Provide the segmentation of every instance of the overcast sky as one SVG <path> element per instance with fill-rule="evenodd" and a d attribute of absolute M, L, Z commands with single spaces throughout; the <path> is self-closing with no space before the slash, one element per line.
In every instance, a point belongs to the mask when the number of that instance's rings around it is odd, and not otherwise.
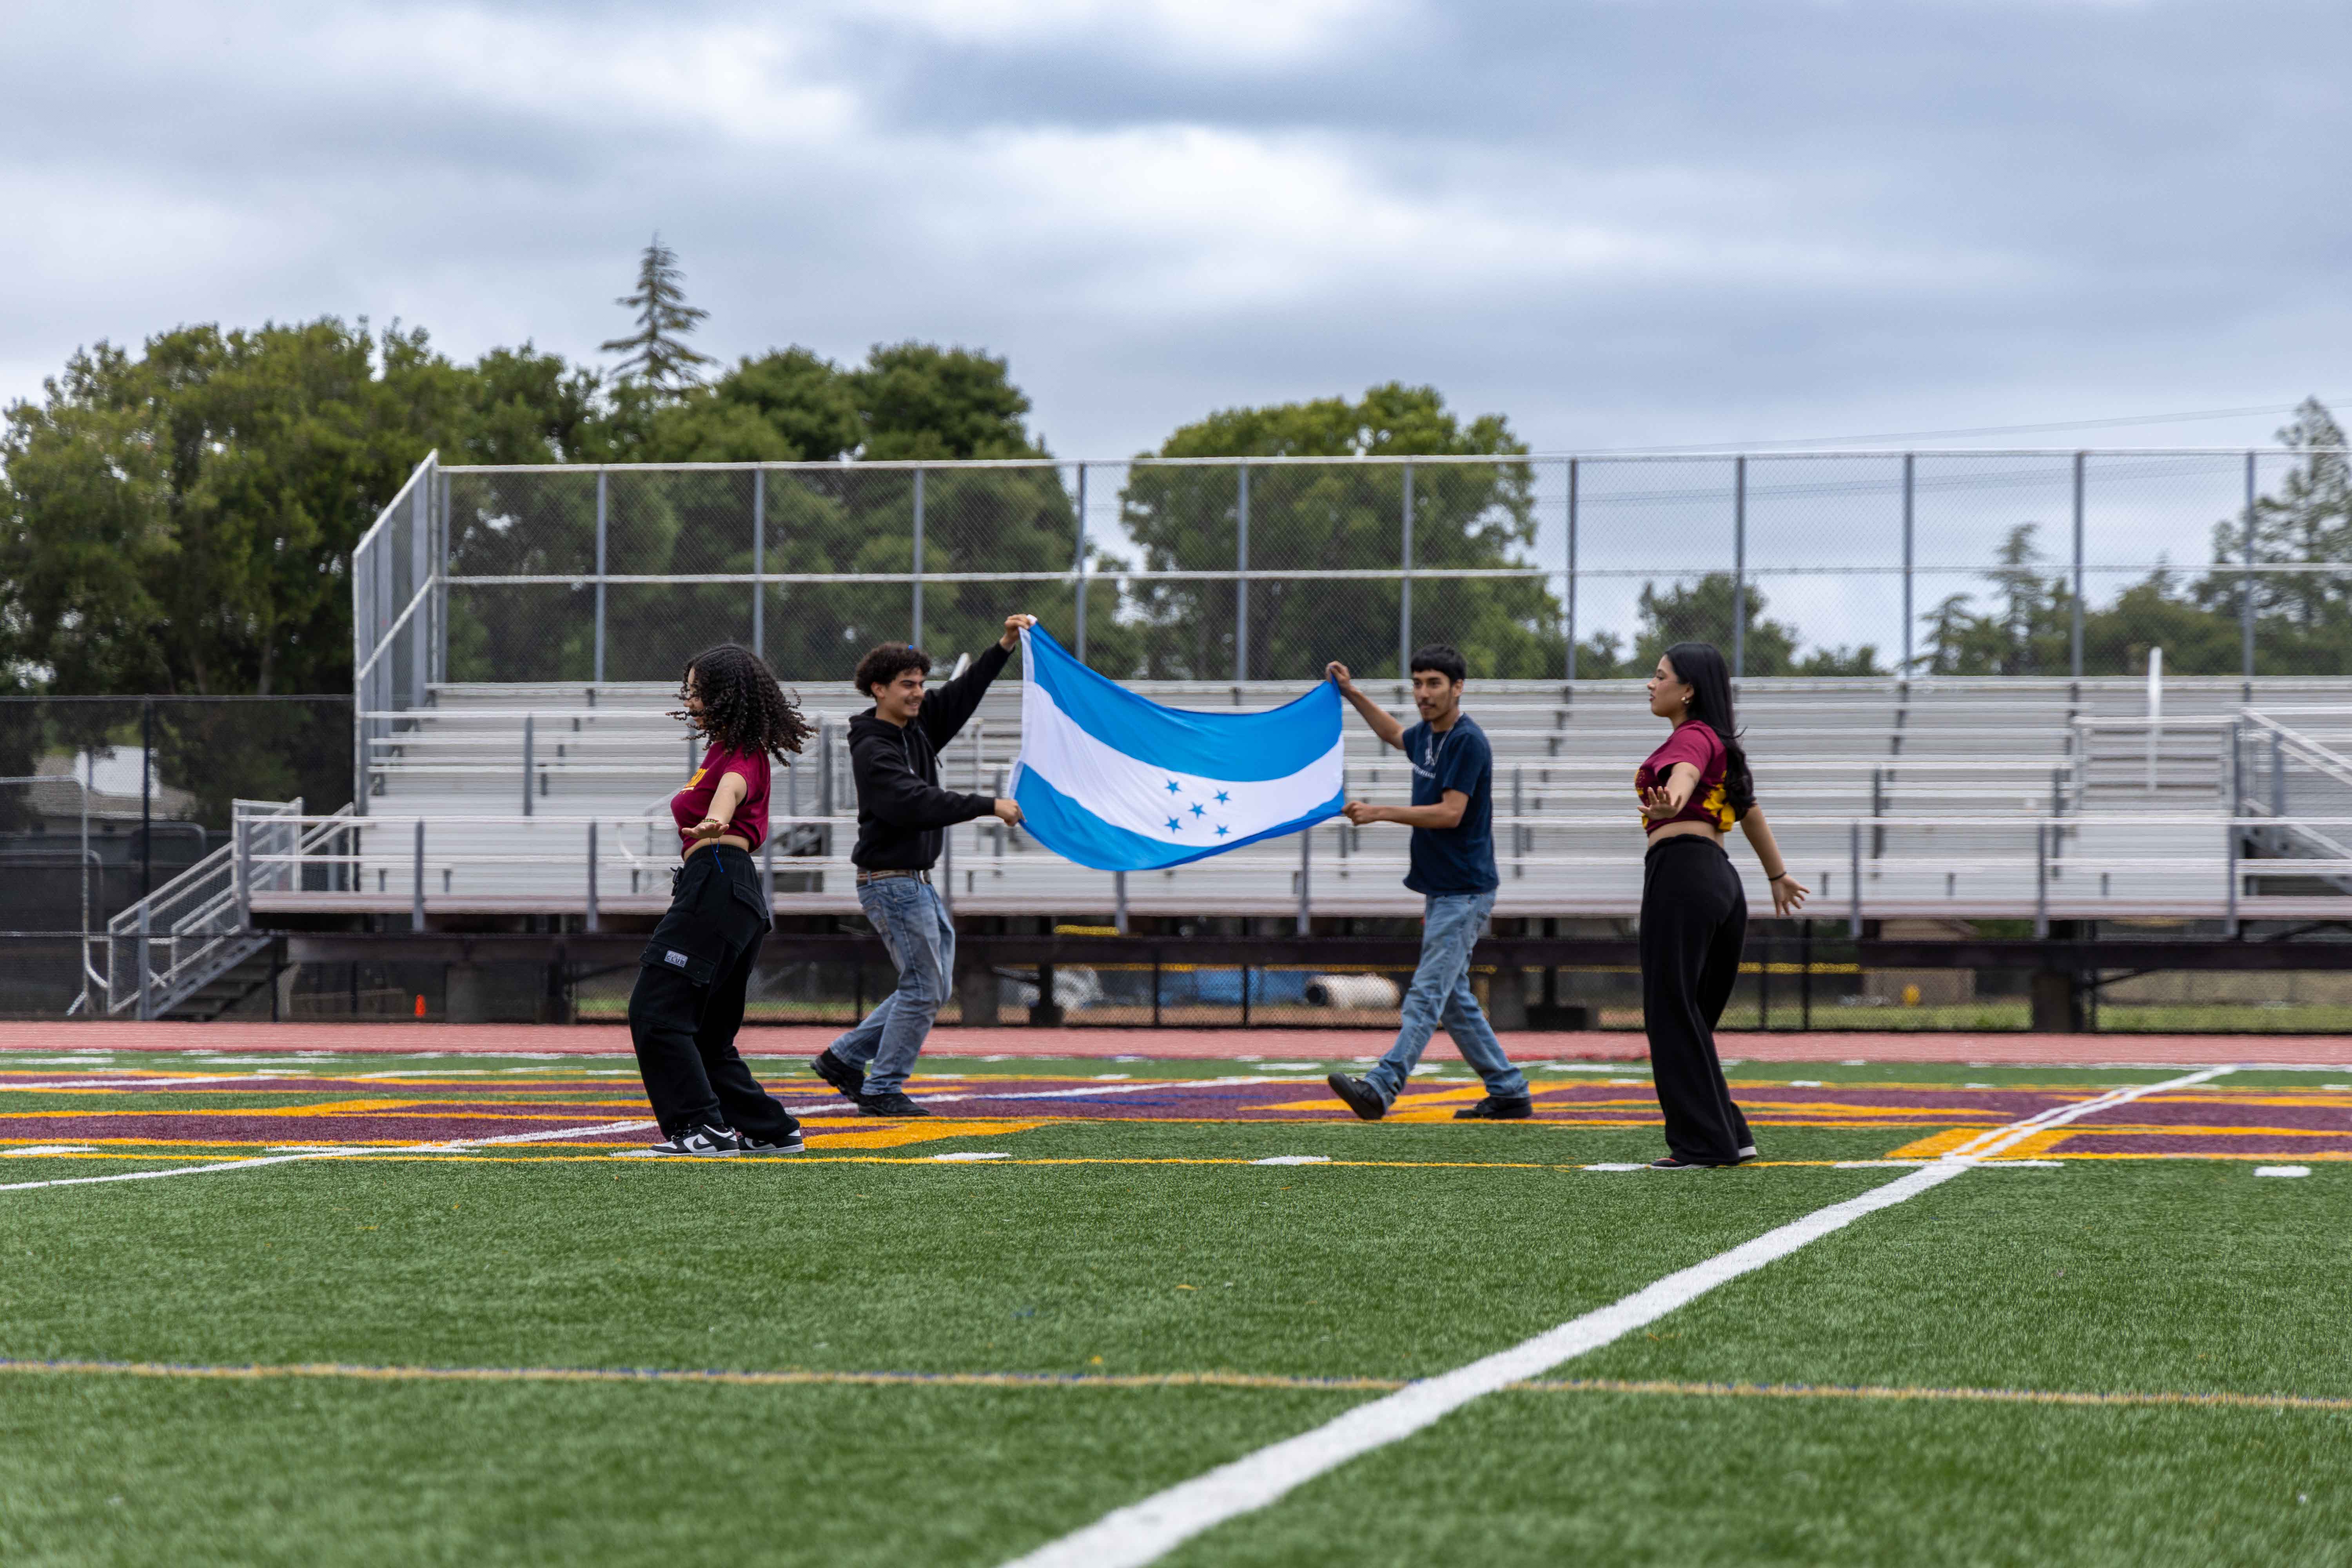
<path fill-rule="evenodd" d="M 33 395 L 75 346 L 196 322 L 363 315 L 425 324 L 457 356 L 525 339 L 585 358 L 619 331 L 635 251 L 656 229 L 679 252 L 710 351 L 730 356 L 796 342 L 848 360 L 877 341 L 922 337 L 1005 353 L 1055 452 L 1124 456 L 1213 407 L 1353 392 L 1388 378 L 1436 384 L 1465 412 L 1503 411 L 1539 451 L 1923 432 L 2245 406 L 2267 411 L 2194 423 L 2000 437 L 2023 445 L 2248 442 L 2281 422 L 2269 406 L 2352 392 L 2344 181 L 2352 6 L 2262 3 L 1582 4 L 1570 0 L 877 0 L 772 5 L 12 4 L 0 22 L 0 259 L 13 283 L 0 318 L 0 399 Z"/>

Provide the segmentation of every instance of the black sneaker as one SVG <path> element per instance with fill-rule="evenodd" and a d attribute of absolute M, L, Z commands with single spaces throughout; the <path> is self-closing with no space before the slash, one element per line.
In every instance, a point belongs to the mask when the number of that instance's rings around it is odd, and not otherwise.
<path fill-rule="evenodd" d="M 829 1047 L 810 1063 L 812 1070 L 853 1102 L 859 1100 L 864 1092 L 865 1076 L 863 1071 L 838 1058 Z"/>
<path fill-rule="evenodd" d="M 931 1112 L 909 1098 L 901 1090 L 857 1095 L 856 1101 L 860 1114 L 893 1118 L 916 1118 L 931 1116 Z"/>
<path fill-rule="evenodd" d="M 729 1128 L 698 1125 L 652 1146 L 646 1152 L 651 1155 L 704 1157 L 732 1156 L 744 1151 L 744 1141 Z"/>
<path fill-rule="evenodd" d="M 1475 1104 L 1457 1110 L 1454 1113 L 1455 1120 L 1486 1120 L 1507 1121 L 1529 1119 L 1532 1113 L 1531 1099 L 1526 1096 L 1501 1098 L 1489 1095 Z"/>
<path fill-rule="evenodd" d="M 1727 1168 L 1717 1163 L 1686 1161 L 1671 1154 L 1650 1163 L 1647 1168 L 1657 1170 L 1671 1170 L 1675 1171 Z"/>
<path fill-rule="evenodd" d="M 748 1134 L 738 1134 L 743 1152 L 758 1154 L 796 1153 L 804 1151 L 805 1145 L 802 1130 L 796 1125 L 772 1139 L 766 1139 Z"/>
<path fill-rule="evenodd" d="M 1357 1117 L 1367 1121 L 1376 1121 L 1383 1118 L 1389 1103 L 1364 1079 L 1335 1072 L 1327 1077 L 1327 1084 L 1334 1094 L 1349 1106 Z"/>

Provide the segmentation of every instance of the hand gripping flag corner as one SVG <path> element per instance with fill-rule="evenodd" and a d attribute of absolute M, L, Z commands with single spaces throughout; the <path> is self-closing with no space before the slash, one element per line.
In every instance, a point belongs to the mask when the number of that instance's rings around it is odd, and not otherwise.
<path fill-rule="evenodd" d="M 1194 711 L 1160 706 L 1081 665 L 1041 627 L 1024 632 L 1023 742 L 1012 788 L 1030 832 L 1048 848 L 1080 865 L 1101 870 L 1128 871 L 1166 868 L 1303 828 L 1339 814 L 1345 801 L 1340 701 L 1337 688 L 1327 680 L 1290 703 L 1266 712 Z"/>

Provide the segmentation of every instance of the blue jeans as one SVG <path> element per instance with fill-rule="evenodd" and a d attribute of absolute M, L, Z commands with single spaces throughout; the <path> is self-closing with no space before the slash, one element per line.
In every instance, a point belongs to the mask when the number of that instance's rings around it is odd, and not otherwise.
<path fill-rule="evenodd" d="M 1526 1079 L 1508 1059 L 1475 996 L 1469 975 L 1472 951 L 1495 901 L 1494 892 L 1426 896 L 1424 931 L 1419 963 L 1402 1003 L 1400 1030 L 1394 1045 L 1363 1079 L 1387 1100 L 1392 1100 L 1407 1080 L 1441 1022 L 1464 1057 L 1484 1080 L 1489 1096 L 1499 1099 L 1524 1098 L 1529 1093 Z"/>
<path fill-rule="evenodd" d="M 859 905 L 884 942 L 898 972 L 898 987 L 852 1029 L 834 1040 L 830 1048 L 838 1059 L 866 1068 L 866 1091 L 870 1094 L 902 1091 L 939 1010 L 949 996 L 954 964 L 955 934 L 947 910 L 932 885 L 911 878 L 892 878 L 858 888 Z"/>

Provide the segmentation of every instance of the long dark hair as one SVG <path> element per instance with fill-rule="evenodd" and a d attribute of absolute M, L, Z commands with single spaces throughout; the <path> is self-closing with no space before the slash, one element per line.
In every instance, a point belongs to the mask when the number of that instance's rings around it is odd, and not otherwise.
<path fill-rule="evenodd" d="M 1681 642 L 1665 648 L 1664 657 L 1677 678 L 1694 689 L 1686 718 L 1708 723 L 1722 742 L 1727 752 L 1724 797 L 1738 820 L 1756 803 L 1752 777 L 1737 729 L 1729 669 L 1722 653 L 1710 643 Z"/>
<path fill-rule="evenodd" d="M 781 761 L 802 751 L 814 731 L 793 700 L 785 695 L 767 664 L 749 649 L 731 642 L 709 648 L 690 659 L 681 678 L 682 690 L 689 682 L 701 699 L 703 710 L 698 718 L 684 709 L 670 714 L 690 723 L 714 747 L 751 756 L 765 752 Z"/>

